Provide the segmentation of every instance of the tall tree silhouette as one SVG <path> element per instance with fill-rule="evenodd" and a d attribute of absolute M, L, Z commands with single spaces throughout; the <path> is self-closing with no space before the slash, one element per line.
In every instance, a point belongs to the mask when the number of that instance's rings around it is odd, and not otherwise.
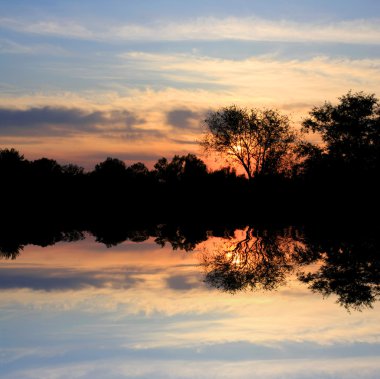
<path fill-rule="evenodd" d="M 380 148 L 380 103 L 374 94 L 356 93 L 348 92 L 347 94 L 339 98 L 339 102 L 336 106 L 327 101 L 321 106 L 313 108 L 309 116 L 303 123 L 303 130 L 320 134 L 325 145 L 321 147 L 308 144 L 304 150 L 305 154 L 308 158 L 306 165 L 313 168 L 324 161 L 324 169 L 349 171 L 349 174 L 363 172 L 373 172 L 379 170 Z"/>
<path fill-rule="evenodd" d="M 208 131 L 201 144 L 206 152 L 216 152 L 220 154 L 228 160 L 239 164 L 245 171 L 249 179 L 261 174 L 265 175 L 272 174 L 277 174 L 283 171 L 288 165 L 289 160 L 292 155 L 292 147 L 296 140 L 296 134 L 292 129 L 288 117 L 279 113 L 275 110 L 269 109 L 260 110 L 254 109 L 247 110 L 234 105 L 232 106 L 223 108 L 215 112 L 210 112 L 205 122 Z"/>

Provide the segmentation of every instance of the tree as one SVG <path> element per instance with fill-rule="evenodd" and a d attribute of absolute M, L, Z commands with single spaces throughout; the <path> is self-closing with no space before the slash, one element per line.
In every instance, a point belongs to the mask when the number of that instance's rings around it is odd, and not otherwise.
<path fill-rule="evenodd" d="M 222 108 L 218 111 L 209 113 L 205 121 L 208 131 L 206 135 L 201 143 L 206 152 L 217 152 L 223 156 L 228 160 L 240 164 L 245 171 L 249 179 L 261 174 L 264 175 L 277 174 L 284 171 L 291 155 L 293 146 L 297 139 L 295 132 L 291 129 L 289 120 L 287 116 L 281 115 L 278 111 L 270 109 L 252 109 L 248 110 L 234 106 Z"/>
<path fill-rule="evenodd" d="M 351 91 L 339 98 L 340 102 L 334 106 L 329 102 L 325 102 L 322 106 L 314 107 L 310 113 L 310 117 L 303 122 L 303 131 L 310 132 L 319 133 L 325 145 L 319 148 L 309 149 L 306 155 L 309 158 L 308 165 L 312 159 L 317 164 L 323 160 L 328 162 L 330 166 L 358 171 L 377 170 L 379 166 L 380 148 L 380 105 L 379 101 L 374 94 L 366 94 L 362 92 L 352 93 Z"/>
<path fill-rule="evenodd" d="M 100 163 L 95 166 L 94 174 L 99 176 L 110 177 L 116 177 L 114 178 L 122 177 L 125 175 L 126 171 L 126 166 L 124 162 L 116 158 L 106 157 L 108 158 L 104 161 Z"/>
<path fill-rule="evenodd" d="M 201 179 L 205 177 L 207 173 L 207 169 L 205 164 L 202 160 L 198 158 L 193 154 L 189 154 L 185 156 L 181 156 L 175 155 L 172 159 L 170 163 L 166 158 L 161 158 L 154 166 L 155 170 L 155 174 L 159 181 L 163 183 L 172 183 L 184 181 L 196 181 Z"/>
<path fill-rule="evenodd" d="M 71 164 L 71 163 L 62 166 L 62 173 L 67 176 L 73 177 L 82 176 L 84 173 L 84 168 L 75 164 Z"/>
<path fill-rule="evenodd" d="M 46 158 L 41 158 L 31 162 L 31 168 L 32 172 L 36 177 L 43 178 L 51 178 L 56 177 L 62 174 L 62 168 L 58 163 L 57 161 L 52 159 Z"/>
<path fill-rule="evenodd" d="M 131 166 L 127 168 L 127 173 L 133 178 L 135 178 L 140 177 L 138 178 L 147 177 L 149 174 L 149 170 L 144 163 L 140 162 L 138 162 L 131 165 Z"/>
<path fill-rule="evenodd" d="M 9 179 L 18 177 L 20 178 L 24 175 L 27 168 L 29 162 L 25 160 L 24 156 L 20 154 L 17 150 L 12 148 L 10 149 L 0 149 L 0 177 L 5 180 L 5 178 Z"/>

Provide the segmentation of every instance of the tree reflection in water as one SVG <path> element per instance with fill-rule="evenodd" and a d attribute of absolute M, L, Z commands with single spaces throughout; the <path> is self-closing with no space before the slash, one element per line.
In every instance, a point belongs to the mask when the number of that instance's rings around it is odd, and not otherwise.
<path fill-rule="evenodd" d="M 261 231 L 250 226 L 244 231 L 244 238 L 235 242 L 230 241 L 224 244 L 223 248 L 203 254 L 203 262 L 206 272 L 206 276 L 205 281 L 211 286 L 232 293 L 246 289 L 256 290 L 257 289 L 272 290 L 285 283 L 287 275 L 292 271 L 293 266 L 291 262 L 291 244 L 292 240 L 287 233 L 280 234 L 276 231 L 265 230 Z"/>
<path fill-rule="evenodd" d="M 211 236 L 220 238 L 224 243 L 202 253 L 202 265 L 205 271 L 205 281 L 208 285 L 230 293 L 246 290 L 273 290 L 286 284 L 286 280 L 293 274 L 313 292 L 319 293 L 325 297 L 335 294 L 338 303 L 348 309 L 359 310 L 370 307 L 380 298 L 380 259 L 379 232 L 377 226 L 371 228 L 323 226 L 277 228 L 249 226 L 242 231 L 241 225 L 216 226 L 160 224 L 143 226 L 102 223 L 70 227 L 46 223 L 42 225 L 27 224 L 23 227 L 6 224 L 0 228 L 0 258 L 16 259 L 26 245 L 50 246 L 60 241 L 72 242 L 84 239 L 86 235 L 93 235 L 96 241 L 111 247 L 125 241 L 142 242 L 151 237 L 160 246 L 170 245 L 175 250 L 192 251 Z M 234 238 L 235 229 L 240 229 L 240 238 Z"/>
<path fill-rule="evenodd" d="M 300 281 L 306 284 L 309 289 L 326 297 L 335 294 L 338 303 L 348 309 L 361 310 L 372 306 L 374 302 L 380 298 L 380 267 L 378 233 L 351 233 L 343 235 L 324 236 L 317 234 L 300 233 L 290 228 L 280 231 L 266 229 L 262 230 L 249 226 L 244 233 L 244 238 L 228 242 L 212 251 L 205 251 L 202 257 L 202 264 L 205 270 L 205 281 L 208 285 L 230 293 L 234 293 L 244 290 L 272 290 L 286 284 L 286 280 L 291 273 L 295 273 Z"/>
<path fill-rule="evenodd" d="M 374 302 L 380 298 L 380 250 L 378 234 L 376 230 L 371 233 L 364 234 L 360 231 L 353 231 L 342 236 L 335 235 L 324 238 L 313 236 L 305 237 L 305 250 L 297 258 L 302 267 L 313 261 L 319 261 L 320 265 L 317 271 L 313 272 L 302 271 L 298 275 L 299 280 L 307 284 L 313 292 L 321 293 L 325 297 L 335 293 L 337 297 L 337 302 L 349 309 L 361 310 L 366 307 L 371 307 Z"/>

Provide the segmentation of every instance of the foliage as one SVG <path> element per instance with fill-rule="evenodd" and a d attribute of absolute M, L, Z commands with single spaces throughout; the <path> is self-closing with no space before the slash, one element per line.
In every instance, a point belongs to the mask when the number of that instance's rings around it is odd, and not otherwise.
<path fill-rule="evenodd" d="M 349 168 L 351 170 L 372 170 L 377 169 L 379 165 L 380 147 L 380 105 L 379 101 L 374 94 L 366 94 L 362 92 L 352 93 L 351 91 L 339 98 L 340 102 L 336 105 L 326 102 L 321 106 L 313 108 L 308 118 L 303 123 L 303 131 L 309 132 L 319 133 L 325 145 L 321 148 L 309 146 L 309 151 L 304 151 L 304 155 L 308 156 L 309 160 L 306 164 L 310 165 L 310 158 L 317 164 L 323 160 L 328 161 L 329 166 Z"/>
<path fill-rule="evenodd" d="M 288 117 L 275 110 L 269 109 L 260 110 L 256 109 L 247 110 L 234 105 L 210 113 L 205 121 L 208 131 L 202 142 L 202 145 L 206 152 L 215 152 L 219 153 L 226 158 L 242 166 L 246 173 L 249 179 L 259 175 L 277 174 L 283 172 L 287 166 L 287 162 L 290 158 L 293 146 L 297 139 L 296 133 L 291 129 Z"/>
<path fill-rule="evenodd" d="M 100 163 L 95 166 L 94 174 L 96 175 L 107 176 L 111 177 L 112 176 L 119 177 L 124 175 L 126 171 L 126 166 L 124 162 L 116 158 L 107 157 L 106 160 Z"/>
<path fill-rule="evenodd" d="M 203 178 L 207 174 L 207 170 L 206 166 L 203 161 L 198 158 L 193 154 L 189 154 L 184 156 L 175 155 L 170 163 L 165 157 L 158 160 L 158 162 L 154 165 L 156 178 L 162 183 L 171 183 L 183 181 L 198 180 Z"/>

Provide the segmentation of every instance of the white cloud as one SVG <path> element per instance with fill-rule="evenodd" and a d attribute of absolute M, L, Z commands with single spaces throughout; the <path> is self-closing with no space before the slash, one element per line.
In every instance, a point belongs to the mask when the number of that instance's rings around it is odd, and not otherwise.
<path fill-rule="evenodd" d="M 380 38 L 380 29 L 378 21 L 357 20 L 332 23 L 300 23 L 285 21 L 276 21 L 266 20 L 255 17 L 237 18 L 233 17 L 222 19 L 211 17 L 205 17 L 178 23 L 158 23 L 147 26 L 133 25 L 117 26 L 112 29 L 112 34 L 118 38 L 126 40 L 169 40 L 173 41 L 184 40 L 234 40 L 257 41 L 316 42 L 335 42 L 346 43 L 379 44 Z"/>
<path fill-rule="evenodd" d="M 259 41 L 316 42 L 330 42 L 364 44 L 380 44 L 380 24 L 378 19 L 367 20 L 363 19 L 325 23 L 307 23 L 293 22 L 284 20 L 278 21 L 262 19 L 254 16 L 242 18 L 232 17 L 226 18 L 202 17 L 175 22 L 158 21 L 150 24 L 141 24 L 131 23 L 127 24 L 94 26 L 81 24 L 75 21 L 66 21 L 46 20 L 34 22 L 27 22 L 15 19 L 5 18 L 0 19 L 0 26 L 21 32 L 83 39 L 135 41 L 172 41 L 195 40 L 201 41 L 232 40 Z"/>
<path fill-rule="evenodd" d="M 228 102 L 246 104 L 252 106 L 273 106 L 288 109 L 293 104 L 298 104 L 298 110 L 304 110 L 307 106 L 325 100 L 332 100 L 350 90 L 362 90 L 374 92 L 380 87 L 380 59 L 333 59 L 326 57 L 318 57 L 308 60 L 284 60 L 278 59 L 274 56 L 254 57 L 242 60 L 222 59 L 185 54 L 170 55 L 133 52 L 122 54 L 127 66 L 134 66 L 141 70 L 150 71 L 154 70 L 157 75 L 186 87 L 186 84 L 197 83 L 199 87 L 209 88 L 209 101 L 201 99 L 210 106 L 214 106 L 223 99 L 228 98 Z M 297 107 L 292 106 L 293 110 L 297 111 Z"/>
<path fill-rule="evenodd" d="M 218 361 L 210 361 L 206 362 L 191 360 L 161 360 L 153 359 L 132 361 L 125 358 L 105 360 L 99 359 L 93 362 L 83 362 L 52 366 L 44 365 L 38 368 L 22 369 L 16 369 L 11 373 L 5 374 L 4 379 L 14 379 L 18 378 L 33 379 L 42 378 L 57 379 L 72 378 L 89 379 L 108 378 L 113 379 L 128 378 L 132 379 L 157 378 L 183 379 L 194 378 L 204 379 L 209 378 L 220 378 L 224 379 L 237 378 L 244 379 L 252 378 L 273 379 L 277 378 L 290 379 L 336 379 L 340 378 L 353 379 L 374 379 L 379 377 L 380 368 L 376 358 L 335 359 L 275 360 L 252 361 L 233 363 Z"/>
<path fill-rule="evenodd" d="M 30 55 L 31 54 L 38 55 L 42 54 L 58 56 L 69 56 L 70 54 L 68 51 L 58 46 L 50 44 L 23 44 L 7 39 L 0 39 L 0 54 L 26 54 Z"/>
<path fill-rule="evenodd" d="M 6 18 L 0 18 L 0 27 L 1 27 L 25 33 L 38 34 L 42 35 L 59 36 L 72 38 L 89 39 L 95 39 L 95 34 L 84 26 L 78 23 L 70 21 L 66 22 L 60 22 L 48 20 L 47 21 L 29 22 L 21 21 L 16 19 Z"/>

